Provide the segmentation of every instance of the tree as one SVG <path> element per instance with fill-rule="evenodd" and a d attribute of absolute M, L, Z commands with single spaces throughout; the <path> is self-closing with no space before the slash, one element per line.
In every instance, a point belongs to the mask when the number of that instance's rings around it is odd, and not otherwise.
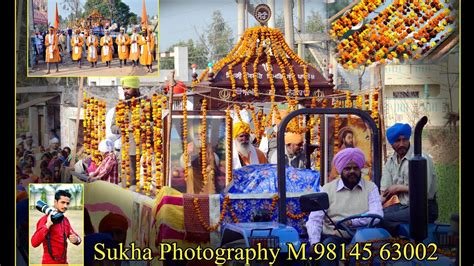
<path fill-rule="evenodd" d="M 208 48 L 209 54 L 209 58 L 211 62 L 216 62 L 227 55 L 233 47 L 234 43 L 233 33 L 231 28 L 225 21 L 220 10 L 215 10 L 212 17 L 213 19 L 212 24 L 208 26 L 206 39 L 207 43 L 204 45 Z"/>
<path fill-rule="evenodd" d="M 107 18 L 110 18 L 120 25 L 126 25 L 130 24 L 130 19 L 137 16 L 132 11 L 131 13 L 128 5 L 124 3 L 120 0 L 87 0 L 84 6 L 84 13 L 87 15 L 91 14 L 94 10 L 98 10 L 101 15 Z"/>
<path fill-rule="evenodd" d="M 279 29 L 283 34 L 284 32 L 284 19 L 283 14 L 282 12 L 278 12 L 280 13 L 276 14 L 275 21 L 275 27 Z"/>
<path fill-rule="evenodd" d="M 325 25 L 323 21 L 322 17 L 319 12 L 313 11 L 315 10 L 311 10 L 311 14 L 308 17 L 305 24 L 305 28 L 307 33 L 314 33 L 323 32 L 325 29 Z"/>
<path fill-rule="evenodd" d="M 83 16 L 82 9 L 81 5 L 80 0 L 62 0 L 61 4 L 63 5 L 63 9 L 67 11 L 70 11 L 72 15 L 70 15 L 71 19 L 73 20 L 77 20 L 77 19 L 82 17 Z"/>
<path fill-rule="evenodd" d="M 174 51 L 174 47 L 181 46 L 188 47 L 188 51 L 189 67 L 190 69 L 192 64 L 197 64 L 197 69 L 203 69 L 207 67 L 208 59 L 206 55 L 207 51 L 206 47 L 202 44 L 191 39 L 187 41 L 180 41 L 170 46 L 166 51 L 170 52 Z M 160 69 L 174 69 L 174 58 L 170 57 L 160 59 Z"/>
<path fill-rule="evenodd" d="M 337 13 L 345 7 L 352 1 L 349 0 L 337 0 L 333 3 L 327 4 L 327 13 L 328 19 Z"/>

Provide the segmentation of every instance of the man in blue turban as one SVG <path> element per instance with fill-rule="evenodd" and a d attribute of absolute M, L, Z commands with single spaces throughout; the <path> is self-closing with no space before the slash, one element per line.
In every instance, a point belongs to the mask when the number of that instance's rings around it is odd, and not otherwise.
<path fill-rule="evenodd" d="M 413 150 L 410 144 L 410 138 L 412 130 L 409 124 L 397 123 L 387 129 L 386 136 L 394 151 L 393 155 L 388 158 L 383 168 L 381 183 L 382 204 L 384 204 L 384 226 L 390 231 L 394 232 L 399 224 L 405 223 L 409 223 L 410 216 L 409 203 L 409 189 L 408 160 L 414 155 Z M 430 223 L 434 222 L 438 216 L 438 206 L 436 200 L 436 191 L 437 193 L 436 178 L 433 162 L 431 157 L 423 154 L 427 161 L 428 203 L 428 208 L 429 214 L 428 218 Z"/>

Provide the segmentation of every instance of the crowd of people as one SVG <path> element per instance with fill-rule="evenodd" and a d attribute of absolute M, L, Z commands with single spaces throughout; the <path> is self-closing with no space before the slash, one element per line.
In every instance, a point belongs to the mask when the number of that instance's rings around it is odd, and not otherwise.
<path fill-rule="evenodd" d="M 156 57 L 156 37 L 151 27 L 143 27 L 141 28 L 133 27 L 130 35 L 125 32 L 125 28 L 121 27 L 119 33 L 113 36 L 110 29 L 106 28 L 102 36 L 97 35 L 89 28 L 79 28 L 62 30 L 58 30 L 51 26 L 48 31 L 42 32 L 35 30 L 30 34 L 31 48 L 29 65 L 32 69 L 37 68 L 41 60 L 45 62 L 48 70 L 46 74 L 50 74 L 51 63 L 56 66 L 56 72 L 59 72 L 59 66 L 67 61 L 77 65 L 78 68 L 82 68 L 82 64 L 87 61 L 90 65 L 90 69 L 96 67 L 100 56 L 100 61 L 107 67 L 111 68 L 113 59 L 118 58 L 120 68 L 127 65 L 127 59 L 135 69 L 139 64 L 146 67 L 149 73 L 153 72 L 152 65 Z"/>

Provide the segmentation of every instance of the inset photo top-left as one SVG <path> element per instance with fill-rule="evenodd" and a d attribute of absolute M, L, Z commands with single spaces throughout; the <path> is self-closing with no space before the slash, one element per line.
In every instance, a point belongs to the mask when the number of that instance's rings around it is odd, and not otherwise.
<path fill-rule="evenodd" d="M 27 54 L 28 77 L 66 77 L 105 76 L 109 77 L 128 76 L 158 76 L 159 56 L 158 52 L 159 16 L 159 0 L 127 0 L 105 1 L 83 0 L 28 0 L 28 38 L 29 42 Z"/>

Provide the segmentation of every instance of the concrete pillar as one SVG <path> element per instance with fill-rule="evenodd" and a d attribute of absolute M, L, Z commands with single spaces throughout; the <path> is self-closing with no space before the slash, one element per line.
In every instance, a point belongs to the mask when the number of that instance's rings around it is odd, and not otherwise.
<path fill-rule="evenodd" d="M 267 5 L 270 7 L 272 14 L 268 22 L 268 27 L 273 28 L 275 28 L 275 21 L 276 13 L 275 4 L 275 0 L 267 0 Z"/>
<path fill-rule="evenodd" d="M 284 0 L 283 4 L 285 31 L 285 40 L 289 47 L 293 50 L 294 50 L 294 41 L 293 20 L 293 0 Z"/>
<path fill-rule="evenodd" d="M 174 63 L 176 74 L 174 79 L 179 80 L 185 82 L 189 81 L 188 78 L 188 48 L 186 47 L 174 47 Z"/>
<path fill-rule="evenodd" d="M 237 0 L 237 30 L 238 38 L 240 38 L 243 34 L 245 30 L 245 20 L 246 14 L 245 16 L 246 10 L 246 0 Z"/>
<path fill-rule="evenodd" d="M 29 132 L 31 132 L 33 137 L 33 145 L 36 146 L 38 145 L 39 141 L 38 134 L 39 130 L 38 121 L 38 108 L 35 106 L 33 106 L 28 108 L 29 114 L 28 113 L 29 125 Z"/>
<path fill-rule="evenodd" d="M 298 22 L 298 32 L 300 33 L 304 33 L 305 31 L 304 27 L 305 25 L 305 17 L 304 0 L 297 0 L 298 2 L 297 12 Z M 298 56 L 303 59 L 305 55 L 304 52 L 305 45 L 301 43 L 299 43 L 298 46 Z"/>

